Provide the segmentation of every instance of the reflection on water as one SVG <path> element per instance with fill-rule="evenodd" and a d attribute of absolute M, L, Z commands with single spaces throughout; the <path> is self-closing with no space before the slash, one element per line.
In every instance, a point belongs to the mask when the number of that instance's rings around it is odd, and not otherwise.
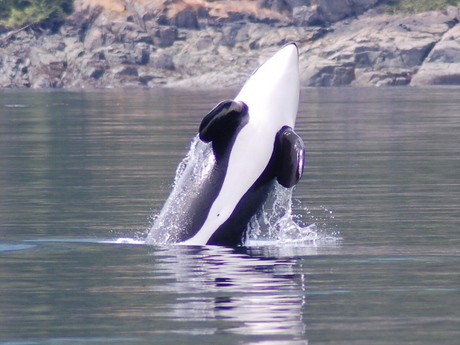
<path fill-rule="evenodd" d="M 270 338 L 285 335 L 294 336 L 294 339 L 302 339 L 305 331 L 305 325 L 302 319 L 302 311 L 305 301 L 305 293 L 303 285 L 303 275 L 298 273 L 294 261 L 252 257 L 243 252 L 239 253 L 232 249 L 211 246 L 204 248 L 174 248 L 152 253 L 158 259 L 154 275 L 163 274 L 175 277 L 170 283 L 154 288 L 163 291 L 173 291 L 182 295 L 173 306 L 170 316 L 179 321 L 191 321 L 215 319 L 224 320 L 231 326 L 225 331 L 248 336 L 258 335 Z"/>
<path fill-rule="evenodd" d="M 383 345 L 410 342 L 421 344 L 456 344 L 460 335 L 458 328 L 460 304 L 460 256 L 458 251 L 445 253 L 440 247 L 422 255 L 423 247 L 409 253 L 403 248 L 375 247 L 372 253 L 352 246 L 335 248 L 297 248 L 295 253 L 272 247 L 230 249 L 219 247 L 180 247 L 158 248 L 141 245 L 114 244 L 107 240 L 85 241 L 56 240 L 52 241 L 29 241 L 21 248 L 12 243 L 10 250 L 0 252 L 1 268 L 0 283 L 0 339 L 15 344 L 33 344 L 85 342 L 112 343 L 116 342 L 178 344 L 273 344 L 304 345 L 310 342 L 321 344 L 359 344 L 379 339 Z"/>
<path fill-rule="evenodd" d="M 167 343 L 184 342 L 191 344 L 216 343 L 226 344 L 260 342 L 279 341 L 285 344 L 306 344 L 304 312 L 306 300 L 305 278 L 298 261 L 287 257 L 280 258 L 260 255 L 241 248 L 237 250 L 223 247 L 181 247 L 157 248 L 140 245 L 110 244 L 106 240 L 90 242 L 55 240 L 51 241 L 30 241 L 28 246 L 9 245 L 11 250 L 2 254 L 2 270 L 0 290 L 0 339 L 19 340 L 59 339 L 64 338 L 76 341 L 83 335 L 91 342 L 105 336 L 107 341 L 120 341 L 130 336 L 134 342 L 153 341 L 168 337 Z"/>

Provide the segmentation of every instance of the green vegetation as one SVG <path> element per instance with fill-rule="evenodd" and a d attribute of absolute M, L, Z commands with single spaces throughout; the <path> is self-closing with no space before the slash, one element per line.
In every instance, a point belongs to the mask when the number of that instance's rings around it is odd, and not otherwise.
<path fill-rule="evenodd" d="M 449 6 L 460 6 L 460 0 L 393 0 L 395 1 L 390 1 L 390 5 L 387 11 L 392 14 L 403 13 L 403 14 L 416 13 L 446 9 Z"/>
<path fill-rule="evenodd" d="M 0 23 L 11 28 L 19 28 L 29 24 L 39 24 L 51 20 L 58 20 L 63 18 L 72 13 L 73 7 L 73 0 L 0 0 Z"/>

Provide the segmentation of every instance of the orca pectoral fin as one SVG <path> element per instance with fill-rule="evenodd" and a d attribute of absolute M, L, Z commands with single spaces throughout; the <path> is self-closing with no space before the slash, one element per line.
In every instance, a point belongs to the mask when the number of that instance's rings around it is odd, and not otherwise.
<path fill-rule="evenodd" d="M 241 102 L 236 102 L 232 100 L 225 100 L 216 105 L 203 119 L 199 128 L 199 136 L 202 141 L 206 142 L 210 142 L 217 138 L 219 138 L 226 134 L 230 131 L 234 132 L 247 114 L 247 107 L 245 103 Z"/>
<path fill-rule="evenodd" d="M 292 128 L 285 126 L 277 133 L 276 145 L 275 149 L 277 153 L 276 172 L 277 181 L 284 187 L 289 188 L 297 184 L 303 174 L 305 158 L 305 148 L 302 139 L 294 132 Z"/>

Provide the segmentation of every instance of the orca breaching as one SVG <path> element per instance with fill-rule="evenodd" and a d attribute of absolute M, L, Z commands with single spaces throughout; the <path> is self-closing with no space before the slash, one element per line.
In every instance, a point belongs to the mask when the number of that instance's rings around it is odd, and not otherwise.
<path fill-rule="evenodd" d="M 225 100 L 214 107 L 203 119 L 199 128 L 199 133 L 188 155 L 179 167 L 173 189 L 159 215 L 155 220 L 146 239 L 146 244 L 216 245 L 235 246 L 242 245 L 250 221 L 260 210 L 275 186 L 276 181 L 285 188 L 290 188 L 297 184 L 303 173 L 305 153 L 303 140 L 293 131 L 298 110 L 300 81 L 299 72 L 299 58 L 298 49 L 294 42 L 284 47 L 254 71 L 234 100 Z"/>

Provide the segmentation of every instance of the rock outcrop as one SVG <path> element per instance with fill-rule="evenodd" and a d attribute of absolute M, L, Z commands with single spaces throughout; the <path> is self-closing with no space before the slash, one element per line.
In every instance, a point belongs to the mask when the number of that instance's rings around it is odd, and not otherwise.
<path fill-rule="evenodd" d="M 411 81 L 411 85 L 460 85 L 460 25 L 455 25 L 443 35 L 440 41 L 436 44 L 422 64 L 420 68 Z"/>
<path fill-rule="evenodd" d="M 286 42 L 296 41 L 300 46 L 302 82 L 303 86 L 328 86 L 353 85 L 360 86 L 450 84 L 460 84 L 460 40 L 459 9 L 452 7 L 443 12 L 433 12 L 407 16 L 391 16 L 383 13 L 383 5 L 377 0 L 251 0 L 229 1 L 183 0 L 167 1 L 138 0 L 75 0 L 76 12 L 61 23 L 48 28 L 27 27 L 16 31 L 9 31 L 0 27 L 0 87 L 38 88 L 133 87 L 177 86 L 182 87 L 228 87 L 241 85 L 252 69 Z"/>
<path fill-rule="evenodd" d="M 448 13 L 435 12 L 425 13 L 408 16 L 392 16 L 381 14 L 370 14 L 351 20 L 333 25 L 331 32 L 320 40 L 308 45 L 302 49 L 302 79 L 305 86 L 328 86 L 347 85 L 364 86 L 371 85 L 375 86 L 392 85 L 415 85 L 419 74 L 425 69 L 430 76 L 434 70 L 429 70 L 429 61 L 437 56 L 448 56 L 443 36 L 456 37 L 458 30 L 458 10 L 453 8 Z M 417 85 L 425 84 L 420 81 Z"/>

